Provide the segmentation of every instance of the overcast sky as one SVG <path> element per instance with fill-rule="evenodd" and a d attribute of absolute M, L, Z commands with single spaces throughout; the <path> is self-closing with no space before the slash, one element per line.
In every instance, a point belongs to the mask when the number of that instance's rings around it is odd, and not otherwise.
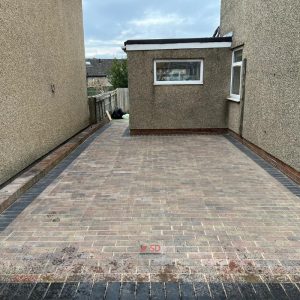
<path fill-rule="evenodd" d="M 124 56 L 124 52 L 120 48 L 126 40 L 131 39 L 165 38 L 209 37 L 210 37 L 219 24 L 220 4 L 220 0 L 83 0 L 84 12 L 85 39 L 86 49 L 86 57 L 109 58 L 115 57 L 119 58 Z"/>

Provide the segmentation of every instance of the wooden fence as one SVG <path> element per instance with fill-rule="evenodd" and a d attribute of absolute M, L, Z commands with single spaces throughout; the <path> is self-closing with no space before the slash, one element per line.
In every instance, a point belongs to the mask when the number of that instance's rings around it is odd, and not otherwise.
<path fill-rule="evenodd" d="M 122 109 L 124 112 L 129 113 L 129 92 L 128 88 L 119 88 L 115 91 L 117 91 L 117 103 L 118 107 Z"/>
<path fill-rule="evenodd" d="M 127 88 L 121 88 L 113 91 L 89 97 L 89 103 L 91 119 L 91 123 L 93 124 L 101 122 L 106 116 L 106 111 L 112 113 L 115 108 L 121 108 L 124 112 L 129 113 L 129 94 Z"/>

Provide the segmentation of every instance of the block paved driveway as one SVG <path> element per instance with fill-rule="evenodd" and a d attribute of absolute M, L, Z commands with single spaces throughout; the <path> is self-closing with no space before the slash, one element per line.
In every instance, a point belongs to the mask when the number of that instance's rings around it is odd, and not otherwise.
<path fill-rule="evenodd" d="M 300 188 L 284 176 L 227 136 L 207 135 L 143 136 L 129 137 L 127 121 L 115 121 L 91 137 L 0 216 L 0 299 L 43 299 L 71 298 L 84 299 L 161 299 L 243 299 L 289 299 L 300 299 Z"/>

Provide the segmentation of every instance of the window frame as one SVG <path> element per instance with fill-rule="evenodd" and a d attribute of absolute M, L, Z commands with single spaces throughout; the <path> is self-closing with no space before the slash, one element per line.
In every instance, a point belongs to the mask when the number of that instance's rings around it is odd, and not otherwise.
<path fill-rule="evenodd" d="M 242 85 L 243 69 L 243 52 L 242 53 L 242 60 L 238 62 L 236 62 L 234 61 L 235 55 L 236 52 L 241 50 L 243 51 L 243 48 L 244 47 L 240 47 L 238 48 L 237 48 L 232 51 L 232 58 L 231 73 L 230 92 L 230 100 L 237 101 L 235 102 L 240 102 L 242 89 Z M 240 75 L 240 85 L 239 94 L 234 94 L 232 93 L 233 85 L 233 81 L 234 67 L 238 67 L 236 66 L 240 66 L 241 70 Z"/>
<path fill-rule="evenodd" d="M 204 64 L 204 60 L 202 59 L 155 59 L 154 62 L 154 85 L 203 85 Z M 162 63 L 175 62 L 200 62 L 200 80 L 193 80 L 187 81 L 189 80 L 183 81 L 157 81 L 157 63 Z"/>

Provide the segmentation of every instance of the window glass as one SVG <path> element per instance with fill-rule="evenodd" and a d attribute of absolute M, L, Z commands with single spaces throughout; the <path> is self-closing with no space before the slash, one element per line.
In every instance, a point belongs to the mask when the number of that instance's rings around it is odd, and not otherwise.
<path fill-rule="evenodd" d="M 235 66 L 233 67 L 232 84 L 232 94 L 238 95 L 240 94 L 240 90 L 241 72 L 241 66 Z"/>
<path fill-rule="evenodd" d="M 243 49 L 239 49 L 232 52 L 232 67 L 231 78 L 230 97 L 233 99 L 238 101 L 240 100 L 241 86 L 242 69 L 243 65 Z"/>
<path fill-rule="evenodd" d="M 242 61 L 242 57 L 243 51 L 242 49 L 240 50 L 238 50 L 234 52 L 234 62 L 240 62 Z"/>
<path fill-rule="evenodd" d="M 177 81 L 201 81 L 201 61 L 169 61 L 167 62 L 156 62 L 156 81 L 160 82 Z"/>

